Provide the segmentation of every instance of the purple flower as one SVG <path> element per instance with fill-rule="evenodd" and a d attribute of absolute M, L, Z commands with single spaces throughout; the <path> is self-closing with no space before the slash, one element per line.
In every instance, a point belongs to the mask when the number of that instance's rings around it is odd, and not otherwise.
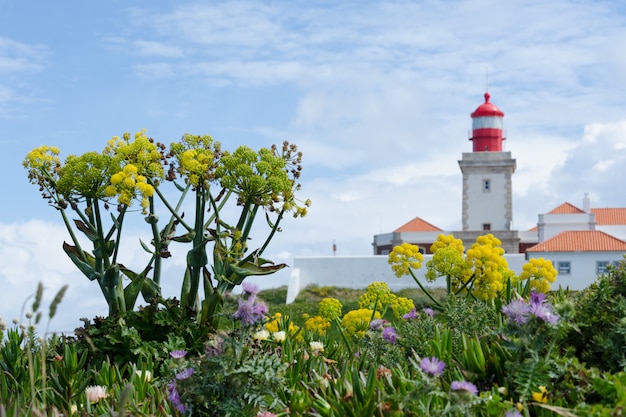
<path fill-rule="evenodd" d="M 517 409 L 513 408 L 506 412 L 505 417 L 523 417 L 522 415 Z"/>
<path fill-rule="evenodd" d="M 170 351 L 170 356 L 176 359 L 180 359 L 185 357 L 187 353 L 187 351 L 183 350 L 175 350 L 171 352 Z"/>
<path fill-rule="evenodd" d="M 219 336 L 215 336 L 210 338 L 205 347 L 205 352 L 208 357 L 220 356 L 222 352 L 223 339 Z"/>
<path fill-rule="evenodd" d="M 380 328 L 384 326 L 384 325 L 387 321 L 383 319 L 373 319 L 370 323 L 370 328 L 375 331 L 380 329 Z"/>
<path fill-rule="evenodd" d="M 194 369 L 190 367 L 183 370 L 176 374 L 176 379 L 179 380 L 183 380 L 188 378 L 193 375 L 194 371 Z"/>
<path fill-rule="evenodd" d="M 535 291 L 532 291 L 530 295 L 531 295 L 531 305 L 541 305 L 545 301 L 545 297 L 546 297 L 544 293 L 539 293 Z"/>
<path fill-rule="evenodd" d="M 433 376 L 438 376 L 442 374 L 445 368 L 445 363 L 434 356 L 430 358 L 423 358 L 420 363 L 420 367 L 424 372 Z"/>
<path fill-rule="evenodd" d="M 251 296 L 245 301 L 238 298 L 238 309 L 233 315 L 234 318 L 241 321 L 242 325 L 249 326 L 253 325 L 264 318 L 268 311 L 268 307 L 264 302 L 256 303 L 256 296 Z"/>
<path fill-rule="evenodd" d="M 547 304 L 531 306 L 531 312 L 538 318 L 550 324 L 555 324 L 559 321 L 559 316 L 553 313 L 551 305 Z"/>
<path fill-rule="evenodd" d="M 531 294 L 530 312 L 538 318 L 548 323 L 552 324 L 556 324 L 559 319 L 558 315 L 554 315 L 551 304 L 544 303 L 545 299 L 545 294 L 533 291 Z"/>
<path fill-rule="evenodd" d="M 464 391 L 471 394 L 476 395 L 477 395 L 478 391 L 477 387 L 473 384 L 471 382 L 465 381 L 454 381 L 450 384 L 450 388 L 455 391 Z"/>
<path fill-rule="evenodd" d="M 250 295 L 257 295 L 259 291 L 258 287 L 254 284 L 252 283 L 244 282 L 242 285 L 243 291 Z"/>
<path fill-rule="evenodd" d="M 411 319 L 415 319 L 417 316 L 416 312 L 416 308 L 413 308 L 411 311 L 403 316 L 403 319 L 407 320 Z"/>
<path fill-rule="evenodd" d="M 179 392 L 177 390 L 176 380 L 172 380 L 167 386 L 168 398 L 177 410 L 181 413 L 186 413 L 187 407 L 182 403 Z"/>
<path fill-rule="evenodd" d="M 434 317 L 434 310 L 430 308 L 429 309 L 428 307 L 423 309 L 423 312 L 431 317 Z"/>
<path fill-rule="evenodd" d="M 395 344 L 397 339 L 397 334 L 394 328 L 392 327 L 385 327 L 382 332 L 382 335 L 383 339 L 392 344 Z"/>
<path fill-rule="evenodd" d="M 519 325 L 523 324 L 527 322 L 531 313 L 531 308 L 525 301 L 521 300 L 513 300 L 509 304 L 502 307 L 502 312 L 506 314 L 511 322 L 517 323 Z"/>

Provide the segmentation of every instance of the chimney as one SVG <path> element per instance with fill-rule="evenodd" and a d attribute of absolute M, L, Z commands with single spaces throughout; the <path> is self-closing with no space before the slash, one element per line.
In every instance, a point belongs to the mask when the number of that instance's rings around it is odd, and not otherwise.
<path fill-rule="evenodd" d="M 588 213 L 591 211 L 590 208 L 590 204 L 589 193 L 585 192 L 587 193 L 584 193 L 583 206 L 583 210 Z"/>

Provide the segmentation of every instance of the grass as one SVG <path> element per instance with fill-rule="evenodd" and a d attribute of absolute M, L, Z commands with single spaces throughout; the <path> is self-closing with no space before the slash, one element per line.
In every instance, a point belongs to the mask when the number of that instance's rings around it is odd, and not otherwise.
<path fill-rule="evenodd" d="M 360 297 L 365 293 L 366 289 L 353 289 L 334 286 L 321 286 L 311 285 L 302 290 L 296 298 L 294 302 L 286 305 L 287 289 L 286 285 L 278 288 L 264 290 L 259 292 L 259 298 L 267 303 L 271 315 L 277 312 L 289 316 L 293 323 L 301 327 L 304 324 L 306 316 L 314 316 L 318 314 L 318 302 L 325 298 L 330 297 L 338 299 L 342 304 L 344 313 L 358 308 L 358 302 Z M 420 309 L 429 305 L 429 298 L 419 289 L 408 288 L 393 293 L 398 296 L 412 299 L 417 309 Z M 431 290 L 434 297 L 438 299 L 443 299 L 445 295 L 444 288 Z"/>

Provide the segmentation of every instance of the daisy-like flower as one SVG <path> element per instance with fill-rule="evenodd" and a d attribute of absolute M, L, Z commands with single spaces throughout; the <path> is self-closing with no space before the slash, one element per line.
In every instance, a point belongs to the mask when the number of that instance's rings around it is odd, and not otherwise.
<path fill-rule="evenodd" d="M 445 368 L 445 363 L 434 356 L 430 358 L 423 358 L 420 363 L 420 367 L 424 372 L 433 376 L 438 376 L 442 374 Z"/>
<path fill-rule="evenodd" d="M 138 377 L 142 378 L 147 382 L 151 381 L 152 379 L 152 373 L 148 370 L 136 370 L 135 373 Z"/>
<path fill-rule="evenodd" d="M 523 324 L 527 322 L 531 313 L 531 308 L 529 304 L 522 300 L 513 300 L 508 304 L 502 307 L 502 312 L 506 314 L 510 321 L 519 325 Z"/>
<path fill-rule="evenodd" d="M 273 340 L 279 343 L 281 343 L 285 341 L 286 339 L 286 332 L 284 331 L 277 331 L 279 332 L 274 332 L 272 336 L 273 336 Z"/>
<path fill-rule="evenodd" d="M 383 339 L 392 344 L 395 344 L 397 340 L 397 334 L 394 328 L 392 327 L 385 327 L 382 332 L 382 335 Z"/>
<path fill-rule="evenodd" d="M 253 337 L 254 340 L 260 341 L 264 341 L 268 339 L 270 335 L 269 331 L 265 329 L 263 329 L 254 333 L 252 337 Z"/>
<path fill-rule="evenodd" d="M 194 369 L 190 367 L 183 370 L 176 374 L 176 379 L 181 380 L 187 379 L 188 378 L 192 376 L 194 372 Z"/>
<path fill-rule="evenodd" d="M 417 317 L 416 308 L 413 308 L 410 312 L 403 315 L 403 319 L 407 320 L 414 319 Z"/>
<path fill-rule="evenodd" d="M 187 351 L 183 350 L 175 350 L 171 352 L 170 351 L 170 356 L 175 359 L 180 359 L 185 357 L 187 353 Z"/>
<path fill-rule="evenodd" d="M 322 342 L 318 341 L 311 341 L 309 344 L 312 351 L 315 353 L 323 352 L 324 350 L 324 346 Z"/>
<path fill-rule="evenodd" d="M 94 404 L 108 396 L 106 389 L 106 387 L 97 385 L 99 386 L 90 386 L 85 389 L 87 399 L 90 403 Z"/>
<path fill-rule="evenodd" d="M 466 392 L 473 395 L 477 395 L 478 391 L 477 387 L 469 381 L 463 381 L 465 380 L 461 381 L 454 381 L 450 384 L 450 388 L 454 391 L 461 392 Z"/>

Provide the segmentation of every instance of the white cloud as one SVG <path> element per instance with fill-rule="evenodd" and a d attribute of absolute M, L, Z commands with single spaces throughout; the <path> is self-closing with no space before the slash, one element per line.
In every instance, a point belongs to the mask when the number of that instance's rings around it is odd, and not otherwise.
<path fill-rule="evenodd" d="M 44 68 L 42 62 L 47 53 L 46 48 L 40 45 L 32 45 L 20 42 L 4 37 L 0 37 L 0 73 L 11 73 L 34 72 L 40 71 Z"/>

